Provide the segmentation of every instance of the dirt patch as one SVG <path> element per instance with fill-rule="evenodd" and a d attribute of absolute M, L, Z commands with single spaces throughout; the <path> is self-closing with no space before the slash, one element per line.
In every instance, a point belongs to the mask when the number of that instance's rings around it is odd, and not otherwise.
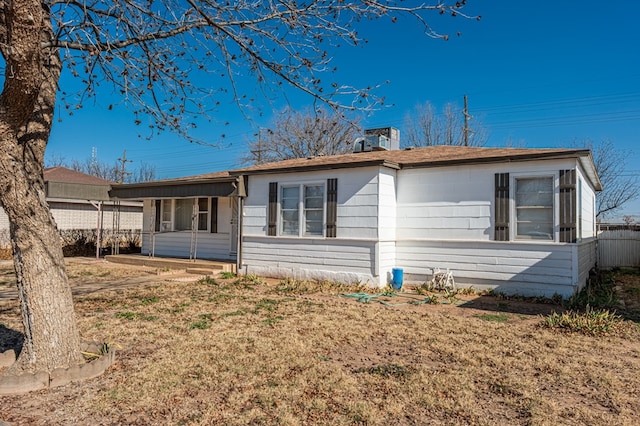
<path fill-rule="evenodd" d="M 615 278 L 617 287 L 617 293 L 621 303 L 621 308 L 624 314 L 631 319 L 640 322 L 640 270 L 628 270 L 627 273 L 618 273 Z"/>

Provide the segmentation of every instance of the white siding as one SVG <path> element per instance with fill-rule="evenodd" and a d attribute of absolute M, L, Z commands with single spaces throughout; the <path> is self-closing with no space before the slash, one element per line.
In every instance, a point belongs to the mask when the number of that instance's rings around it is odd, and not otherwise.
<path fill-rule="evenodd" d="M 249 176 L 248 195 L 244 202 L 243 235 L 248 236 L 267 236 L 267 215 L 269 186 L 269 182 L 278 182 L 278 185 L 324 182 L 330 178 L 338 178 L 337 238 L 352 238 L 365 239 L 378 238 L 378 168 L 357 168 L 359 169 L 280 174 Z"/>
<path fill-rule="evenodd" d="M 393 173 L 379 173 L 378 167 L 365 168 L 259 176 L 250 176 L 243 220 L 242 262 L 246 272 L 278 277 L 286 276 L 301 279 L 325 279 L 366 283 L 379 286 L 381 265 L 386 269 L 394 264 L 395 254 L 393 250 L 395 243 L 378 244 L 379 234 L 383 233 L 393 239 L 395 231 L 395 186 Z M 331 178 L 337 178 L 337 238 L 295 238 L 266 236 L 267 228 L 268 187 L 270 182 L 276 182 L 280 185 L 314 182 L 324 182 Z M 379 220 L 379 209 L 383 211 Z"/>
<path fill-rule="evenodd" d="M 397 217 L 396 170 L 385 169 L 381 168 L 379 178 L 379 229 L 378 233 L 380 242 L 378 246 L 378 258 L 376 276 L 380 276 L 380 284 L 384 285 L 390 282 L 392 270 L 396 266 L 396 256 L 395 245 L 397 225 Z"/>
<path fill-rule="evenodd" d="M 577 192 L 577 196 L 581 196 L 579 203 L 581 207 L 581 238 L 591 238 L 596 236 L 596 218 L 595 191 L 592 189 L 580 168 L 578 168 L 578 179 L 582 182 L 579 186 L 582 190 Z"/>
<path fill-rule="evenodd" d="M 396 170 L 381 169 L 379 176 L 379 203 L 378 207 L 379 215 L 379 227 L 378 236 L 382 241 L 389 240 L 395 240 L 397 225 L 396 220 L 397 216 L 396 193 Z"/>
<path fill-rule="evenodd" d="M 585 240 L 577 244 L 578 273 L 577 282 L 578 289 L 582 289 L 588 280 L 590 271 L 596 266 L 597 258 L 597 245 L 595 237 Z"/>
<path fill-rule="evenodd" d="M 416 240 L 398 242 L 396 249 L 398 254 L 398 262 L 404 265 L 406 280 L 425 281 L 431 277 L 431 267 L 452 270 L 457 285 L 471 286 L 477 289 L 493 289 L 499 292 L 532 296 L 560 294 L 566 297 L 570 296 L 576 290 L 574 286 L 577 274 L 573 265 L 573 244 L 533 244 L 505 242 L 440 241 L 423 241 Z"/>
<path fill-rule="evenodd" d="M 378 245 L 378 271 L 376 275 L 379 276 L 380 285 L 383 286 L 391 281 L 392 273 L 392 268 L 401 267 L 404 265 L 397 263 L 396 245 L 396 241 L 381 241 Z"/>
<path fill-rule="evenodd" d="M 494 171 L 488 168 L 455 167 L 451 168 L 412 169 L 398 173 L 398 239 L 412 238 L 489 240 L 491 233 L 491 201 L 493 197 L 493 177 Z"/>
<path fill-rule="evenodd" d="M 512 180 L 516 177 L 549 175 L 557 178 L 559 170 L 576 168 L 576 160 L 554 160 L 496 164 L 403 170 L 398 172 L 397 231 L 397 239 L 414 238 L 457 240 L 488 241 L 493 239 L 494 185 L 494 173 L 509 173 Z M 557 233 L 558 212 L 556 207 L 556 232 Z M 558 204 L 557 187 L 554 206 Z"/>
<path fill-rule="evenodd" d="M 243 252 L 242 265 L 244 272 L 273 277 L 288 277 L 300 279 L 334 280 L 346 283 L 359 283 L 379 286 L 379 281 L 375 274 L 375 266 L 377 245 L 376 241 L 350 240 L 327 238 L 310 239 L 274 237 L 245 236 L 243 240 Z"/>
<path fill-rule="evenodd" d="M 93 205 L 89 203 L 80 201 L 67 201 L 57 200 L 55 201 L 49 201 L 49 207 L 59 230 L 96 230 L 98 223 L 98 209 Z M 142 203 L 134 202 L 123 203 L 120 208 L 120 230 L 141 230 L 143 221 Z M 112 203 L 103 203 L 102 208 L 102 226 L 103 230 L 113 230 L 114 208 Z M 9 222 L 6 214 L 2 208 L 0 208 L 0 230 L 9 229 Z"/>
<path fill-rule="evenodd" d="M 192 236 L 198 235 L 193 242 L 196 248 L 195 256 L 199 259 L 208 259 L 231 260 L 230 251 L 230 234 L 226 233 L 216 233 L 200 232 L 192 234 L 190 231 L 182 231 L 178 232 L 168 232 L 151 234 L 146 232 L 143 235 L 143 243 L 142 254 L 150 254 L 152 242 L 151 239 L 155 238 L 155 248 L 154 255 L 158 256 L 182 258 L 189 258 L 191 253 Z"/>
<path fill-rule="evenodd" d="M 157 256 L 184 258 L 189 258 L 191 254 L 192 239 L 197 245 L 196 254 L 198 259 L 209 259 L 230 260 L 236 258 L 230 254 L 231 246 L 231 198 L 219 197 L 218 202 L 218 233 L 212 233 L 205 231 L 200 231 L 196 233 L 189 231 L 165 232 L 154 232 L 155 219 L 154 206 L 155 200 L 144 200 L 143 232 L 142 237 L 142 254 L 148 254 L 152 253 Z"/>

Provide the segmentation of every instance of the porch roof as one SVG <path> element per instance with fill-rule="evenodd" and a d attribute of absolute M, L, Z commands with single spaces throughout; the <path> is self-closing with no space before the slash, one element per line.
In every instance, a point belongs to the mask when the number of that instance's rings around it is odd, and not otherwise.
<path fill-rule="evenodd" d="M 219 172 L 202 175 L 131 184 L 123 184 L 113 185 L 110 191 L 110 197 L 118 199 L 152 199 L 173 198 L 241 196 L 245 195 L 244 177 L 240 176 L 232 176 L 227 172 Z"/>
<path fill-rule="evenodd" d="M 45 192 L 47 199 L 54 198 L 88 201 L 109 201 L 109 196 L 108 192 L 112 182 L 63 167 L 52 167 L 44 170 Z"/>

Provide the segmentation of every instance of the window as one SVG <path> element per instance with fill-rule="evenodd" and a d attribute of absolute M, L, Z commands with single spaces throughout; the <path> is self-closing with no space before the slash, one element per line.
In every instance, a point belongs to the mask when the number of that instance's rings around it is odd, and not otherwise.
<path fill-rule="evenodd" d="M 280 213 L 281 223 L 281 235 L 299 235 L 299 186 L 291 187 L 282 186 L 280 203 L 281 207 Z"/>
<path fill-rule="evenodd" d="M 322 183 L 287 185 L 280 185 L 276 182 L 270 182 L 268 188 L 267 226 L 266 231 L 269 236 L 285 235 L 296 236 L 317 236 L 331 238 L 336 238 L 337 232 L 338 180 L 334 178 L 328 178 L 326 184 Z"/>
<path fill-rule="evenodd" d="M 519 178 L 515 180 L 516 186 L 515 202 L 516 214 L 516 239 L 530 239 L 553 240 L 553 226 L 554 222 L 553 207 L 553 177 L 544 177 L 542 178 Z"/>
<path fill-rule="evenodd" d="M 211 228 L 211 232 L 217 232 L 217 211 L 213 212 L 214 206 L 217 210 L 217 203 L 211 203 L 210 198 L 202 197 L 196 199 L 192 198 L 178 199 L 163 199 L 156 203 L 156 210 L 159 206 L 160 211 L 156 211 L 156 220 L 160 221 L 159 229 L 161 232 L 180 231 L 190 231 L 195 224 L 193 219 L 197 218 L 197 230 L 202 231 L 207 231 Z"/>
<path fill-rule="evenodd" d="M 324 187 L 321 185 L 304 185 L 304 212 L 305 226 L 304 235 L 315 235 L 322 236 L 323 232 L 324 202 Z"/>
<path fill-rule="evenodd" d="M 172 215 L 173 210 L 172 207 L 172 200 L 168 199 L 162 199 L 161 202 L 161 226 L 160 231 L 163 232 L 172 231 L 172 222 L 173 224 Z"/>
<path fill-rule="evenodd" d="M 281 187 L 280 196 L 280 234 L 291 236 L 323 236 L 324 210 L 325 203 L 324 194 L 324 184 L 304 184 L 306 185 L 284 186 Z"/>
<path fill-rule="evenodd" d="M 209 198 L 197 198 L 198 212 L 198 230 L 203 231 L 208 231 L 209 215 Z"/>
<path fill-rule="evenodd" d="M 192 228 L 193 200 L 194 199 L 175 199 L 174 231 L 178 231 L 191 230 Z"/>

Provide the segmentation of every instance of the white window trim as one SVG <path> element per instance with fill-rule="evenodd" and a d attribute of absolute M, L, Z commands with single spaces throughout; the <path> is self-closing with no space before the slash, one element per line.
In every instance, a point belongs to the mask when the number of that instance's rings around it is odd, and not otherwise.
<path fill-rule="evenodd" d="M 537 244 L 545 244 L 559 242 L 559 189 L 559 174 L 556 172 L 544 172 L 542 173 L 511 173 L 509 185 L 510 207 L 509 239 L 513 242 Z M 526 239 L 517 237 L 517 208 L 516 204 L 517 180 L 522 179 L 543 179 L 545 178 L 551 178 L 553 195 L 552 200 L 552 215 L 553 219 L 552 230 L 552 234 L 553 238 L 549 240 L 537 239 Z"/>
<path fill-rule="evenodd" d="M 322 181 L 312 180 L 314 181 L 309 181 L 285 183 L 279 183 L 278 187 L 277 218 L 277 235 L 282 237 L 299 238 L 326 238 L 326 232 L 327 198 L 327 192 L 326 181 Z M 321 186 L 323 191 L 322 222 L 322 235 L 304 235 L 304 231 L 306 222 L 306 218 L 304 212 L 304 186 Z M 296 186 L 298 189 L 298 234 L 294 235 L 284 234 L 282 228 L 282 205 L 281 201 L 283 188 L 291 188 Z"/>
<path fill-rule="evenodd" d="M 197 220 L 196 227 L 198 232 L 206 233 L 210 232 L 211 218 L 211 210 L 212 208 L 211 197 L 196 197 L 194 202 L 198 207 L 196 214 L 197 216 Z M 207 208 L 206 213 L 207 213 L 205 221 L 206 225 L 205 229 L 199 229 L 200 221 L 200 215 L 201 213 L 199 209 L 199 203 L 200 202 L 196 201 L 203 198 L 207 200 Z"/>
<path fill-rule="evenodd" d="M 160 232 L 172 232 L 174 223 L 174 199 L 162 199 L 160 204 L 161 208 L 160 217 Z M 164 220 L 166 208 L 166 204 L 169 204 L 169 208 L 170 210 L 169 214 L 170 218 L 168 221 Z"/>
<path fill-rule="evenodd" d="M 160 226 L 160 233 L 175 232 L 192 232 L 192 230 L 185 230 L 175 231 L 175 217 L 176 203 L 177 197 L 172 199 L 161 199 Z M 178 199 L 191 199 L 197 206 L 197 200 L 201 198 L 206 198 L 208 206 L 206 224 L 206 229 L 195 229 L 201 233 L 207 233 L 210 231 L 211 211 L 211 197 L 187 197 Z M 164 219 L 165 207 L 166 203 L 170 205 L 170 221 L 165 221 Z M 197 216 L 199 220 L 199 211 L 198 209 Z M 165 224 L 169 225 L 165 229 Z M 199 227 L 197 223 L 195 227 Z"/>

